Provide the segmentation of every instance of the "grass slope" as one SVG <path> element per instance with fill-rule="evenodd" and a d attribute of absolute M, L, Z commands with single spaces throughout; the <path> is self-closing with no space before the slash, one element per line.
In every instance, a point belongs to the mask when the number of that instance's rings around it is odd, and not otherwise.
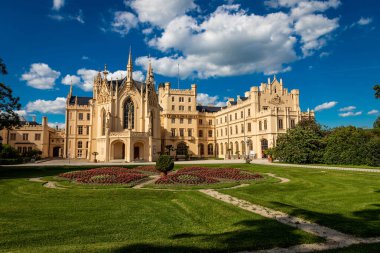
<path fill-rule="evenodd" d="M 53 168 L 0 168 L 0 251 L 25 252 L 194 252 L 235 251 L 289 246 L 295 244 L 322 241 L 320 239 L 293 228 L 262 217 L 210 198 L 196 191 L 182 192 L 139 190 L 124 188 L 80 189 L 76 188 L 61 190 L 43 188 L 40 183 L 30 182 L 26 178 L 41 176 L 52 176 L 65 171 L 74 170 L 79 168 Z"/>
<path fill-rule="evenodd" d="M 269 166 L 249 165 L 240 165 L 240 167 L 246 168 L 248 167 L 254 171 L 275 173 L 279 177 L 289 178 L 291 182 L 283 184 L 274 184 L 267 182 L 242 188 L 220 191 L 234 196 L 275 209 L 284 211 L 292 215 L 299 216 L 346 233 L 367 237 L 374 236 L 380 236 L 380 174 L 376 173 L 372 173 L 324 170 Z"/>

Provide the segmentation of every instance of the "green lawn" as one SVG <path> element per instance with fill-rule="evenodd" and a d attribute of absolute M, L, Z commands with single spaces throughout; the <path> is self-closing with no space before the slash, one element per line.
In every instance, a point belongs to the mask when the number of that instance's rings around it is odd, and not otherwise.
<path fill-rule="evenodd" d="M 169 191 L 139 190 L 124 188 L 115 188 L 83 189 L 75 188 L 63 190 L 48 189 L 35 182 L 30 182 L 26 178 L 41 176 L 52 176 L 68 170 L 75 170 L 79 168 L 36 168 L 8 169 L 0 167 L 0 252 L 27 252 L 197 252 L 230 251 L 234 252 L 242 250 L 290 246 L 295 244 L 321 241 L 321 239 L 296 229 L 262 217 L 213 199 L 196 191 Z"/>
<path fill-rule="evenodd" d="M 372 173 L 310 169 L 270 166 L 250 165 L 250 169 L 261 172 L 270 172 L 282 177 L 289 178 L 291 182 L 283 184 L 274 184 L 269 182 L 265 182 L 244 188 L 225 190 L 220 191 L 255 203 L 257 203 L 275 209 L 284 211 L 292 215 L 299 216 L 346 233 L 367 237 L 374 236 L 380 236 L 380 173 Z M 246 168 L 246 165 L 240 166 Z"/>

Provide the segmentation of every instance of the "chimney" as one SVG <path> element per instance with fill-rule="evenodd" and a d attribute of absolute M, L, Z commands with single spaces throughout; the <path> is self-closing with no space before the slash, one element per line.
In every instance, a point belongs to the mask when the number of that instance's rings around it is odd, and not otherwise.
<path fill-rule="evenodd" d="M 32 116 L 32 121 L 35 122 L 36 122 L 36 116 Z"/>
<path fill-rule="evenodd" d="M 59 128 L 57 124 L 56 126 L 56 130 L 59 130 Z"/>
<path fill-rule="evenodd" d="M 280 83 L 282 86 L 283 83 L 282 78 L 280 78 Z"/>
<path fill-rule="evenodd" d="M 47 126 L 47 117 L 45 116 L 43 117 L 42 118 L 42 124 L 43 126 Z"/>

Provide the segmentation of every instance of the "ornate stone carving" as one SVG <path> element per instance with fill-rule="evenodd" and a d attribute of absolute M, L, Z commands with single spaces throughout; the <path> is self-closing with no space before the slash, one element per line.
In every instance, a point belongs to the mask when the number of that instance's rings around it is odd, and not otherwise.
<path fill-rule="evenodd" d="M 274 96 L 276 97 L 273 97 L 269 103 L 276 105 L 279 105 L 285 103 L 280 99 L 282 98 L 278 95 Z"/>

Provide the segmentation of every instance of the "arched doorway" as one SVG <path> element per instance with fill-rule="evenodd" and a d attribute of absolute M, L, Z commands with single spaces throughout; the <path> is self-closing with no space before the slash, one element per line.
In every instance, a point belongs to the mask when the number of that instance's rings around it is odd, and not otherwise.
<path fill-rule="evenodd" d="M 118 141 L 113 144 L 113 159 L 125 159 L 125 144 L 123 142 L 119 141 Z"/>
<path fill-rule="evenodd" d="M 144 144 L 142 142 L 138 142 L 134 144 L 133 149 L 134 153 L 133 151 L 133 159 L 136 160 L 143 160 L 144 158 Z"/>
<path fill-rule="evenodd" d="M 266 139 L 262 139 L 261 142 L 261 146 L 262 158 L 266 158 L 267 156 L 265 153 L 264 155 L 264 151 L 268 149 L 268 140 Z"/>
<path fill-rule="evenodd" d="M 60 147 L 54 147 L 53 150 L 53 157 L 59 157 L 60 155 Z"/>
<path fill-rule="evenodd" d="M 198 146 L 199 154 L 200 156 L 204 156 L 204 145 L 203 144 L 199 144 Z"/>
<path fill-rule="evenodd" d="M 188 151 L 188 149 L 187 145 L 183 142 L 179 142 L 177 145 L 176 152 L 177 157 L 179 155 L 187 155 Z"/>

